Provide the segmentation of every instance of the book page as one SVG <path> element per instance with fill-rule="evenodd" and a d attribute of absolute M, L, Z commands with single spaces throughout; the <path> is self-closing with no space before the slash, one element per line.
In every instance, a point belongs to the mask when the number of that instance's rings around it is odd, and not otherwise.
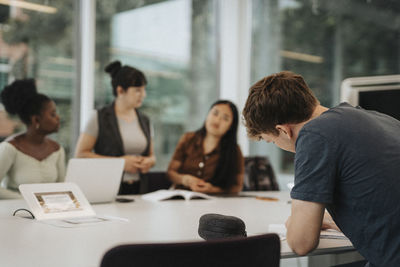
<path fill-rule="evenodd" d="M 142 195 L 142 199 L 152 201 L 157 201 L 166 200 L 177 196 L 181 196 L 182 200 L 184 197 L 185 196 L 181 194 L 180 195 L 179 190 L 167 190 L 164 189 L 160 190 Z"/>
<path fill-rule="evenodd" d="M 328 229 L 326 230 L 321 230 L 320 237 L 320 238 L 325 239 L 347 239 L 347 237 L 341 232 L 332 229 Z M 271 224 L 268 226 L 269 232 L 273 232 L 278 234 L 281 238 L 281 240 L 285 240 L 286 238 L 286 232 L 287 230 L 285 225 L 283 224 Z"/>
<path fill-rule="evenodd" d="M 320 238 L 335 239 L 347 239 L 347 237 L 341 232 L 337 231 L 333 229 L 326 229 L 321 231 Z"/>
<path fill-rule="evenodd" d="M 187 191 L 183 193 L 185 194 L 185 199 L 188 200 L 205 199 L 210 199 L 214 198 L 206 194 L 197 192 Z M 181 190 L 183 191 L 185 190 Z"/>
<path fill-rule="evenodd" d="M 119 222 L 129 222 L 129 220 L 125 218 L 118 217 L 112 216 L 105 215 L 101 216 L 79 217 L 72 218 L 43 220 L 39 222 L 42 223 L 58 227 L 65 228 L 70 228 L 87 227 L 96 225 L 104 223 Z"/>
<path fill-rule="evenodd" d="M 196 199 L 213 199 L 214 197 L 201 193 L 178 189 L 176 190 L 168 190 L 162 189 L 164 190 L 160 190 L 142 195 L 142 199 L 152 201 L 161 201 L 166 200 L 183 199 L 187 200 Z"/>

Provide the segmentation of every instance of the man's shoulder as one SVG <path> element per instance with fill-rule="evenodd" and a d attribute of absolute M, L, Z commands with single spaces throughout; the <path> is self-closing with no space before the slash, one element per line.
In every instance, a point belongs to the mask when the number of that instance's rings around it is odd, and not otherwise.
<path fill-rule="evenodd" d="M 337 131 L 339 131 L 347 124 L 350 119 L 347 114 L 354 108 L 346 103 L 344 103 L 329 109 L 316 118 L 311 120 L 303 126 L 298 135 L 313 134 L 317 136 L 321 136 L 329 139 L 330 135 L 337 135 Z"/>

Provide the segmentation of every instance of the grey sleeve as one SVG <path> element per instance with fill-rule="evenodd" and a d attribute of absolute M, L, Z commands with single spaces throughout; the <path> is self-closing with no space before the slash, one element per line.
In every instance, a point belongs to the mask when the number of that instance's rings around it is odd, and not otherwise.
<path fill-rule="evenodd" d="M 91 115 L 88 121 L 87 121 L 83 130 L 83 133 L 87 134 L 97 139 L 98 135 L 98 114 L 96 110 L 94 110 Z"/>
<path fill-rule="evenodd" d="M 303 131 L 298 137 L 296 146 L 295 165 L 295 184 L 291 191 L 291 197 L 294 199 L 328 204 L 333 202 L 333 197 L 335 189 L 335 179 L 337 171 L 337 164 L 336 160 L 337 154 L 335 149 L 335 145 L 330 143 L 327 139 L 318 134 L 312 133 L 306 133 Z"/>

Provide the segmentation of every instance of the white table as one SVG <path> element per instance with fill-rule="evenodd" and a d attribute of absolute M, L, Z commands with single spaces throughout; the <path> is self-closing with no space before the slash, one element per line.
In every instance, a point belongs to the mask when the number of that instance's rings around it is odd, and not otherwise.
<path fill-rule="evenodd" d="M 12 216 L 13 211 L 19 208 L 28 208 L 23 200 L 0 200 L 0 265 L 14 267 L 26 266 L 57 267 L 98 267 L 103 255 L 108 249 L 120 244 L 130 243 L 171 242 L 201 240 L 197 233 L 199 219 L 201 215 L 208 213 L 216 213 L 240 217 L 245 222 L 247 231 L 249 235 L 268 232 L 268 224 L 281 224 L 285 222 L 290 213 L 289 192 L 263 192 L 262 195 L 280 198 L 277 202 L 260 200 L 246 197 L 236 198 L 219 198 L 215 200 L 167 201 L 154 203 L 142 200 L 139 196 L 132 197 L 136 200 L 130 203 L 115 203 L 92 205 L 98 215 L 108 215 L 126 218 L 130 222 L 107 222 L 96 225 L 77 228 L 60 228 L 33 220 Z M 320 254 L 341 253 L 354 250 L 351 243 L 347 240 L 322 239 L 314 255 Z M 283 258 L 297 257 L 283 240 L 281 254 Z"/>

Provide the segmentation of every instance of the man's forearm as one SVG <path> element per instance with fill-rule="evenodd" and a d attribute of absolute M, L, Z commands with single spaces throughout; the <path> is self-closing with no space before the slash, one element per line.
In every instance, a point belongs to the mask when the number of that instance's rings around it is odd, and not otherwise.
<path fill-rule="evenodd" d="M 287 241 L 292 250 L 299 255 L 305 255 L 312 251 L 318 246 L 322 220 L 325 208 L 323 204 L 312 202 L 297 200 L 293 199 L 292 204 L 292 214 L 287 221 L 286 225 L 287 229 Z"/>
<path fill-rule="evenodd" d="M 306 234 L 309 232 L 302 229 L 296 225 L 296 222 L 289 219 L 287 225 L 286 223 L 287 229 L 287 234 L 286 236 L 289 247 L 297 254 L 302 256 L 307 254 L 313 250 L 318 246 L 319 240 L 319 234 L 317 235 L 313 234 L 315 235 Z"/>

